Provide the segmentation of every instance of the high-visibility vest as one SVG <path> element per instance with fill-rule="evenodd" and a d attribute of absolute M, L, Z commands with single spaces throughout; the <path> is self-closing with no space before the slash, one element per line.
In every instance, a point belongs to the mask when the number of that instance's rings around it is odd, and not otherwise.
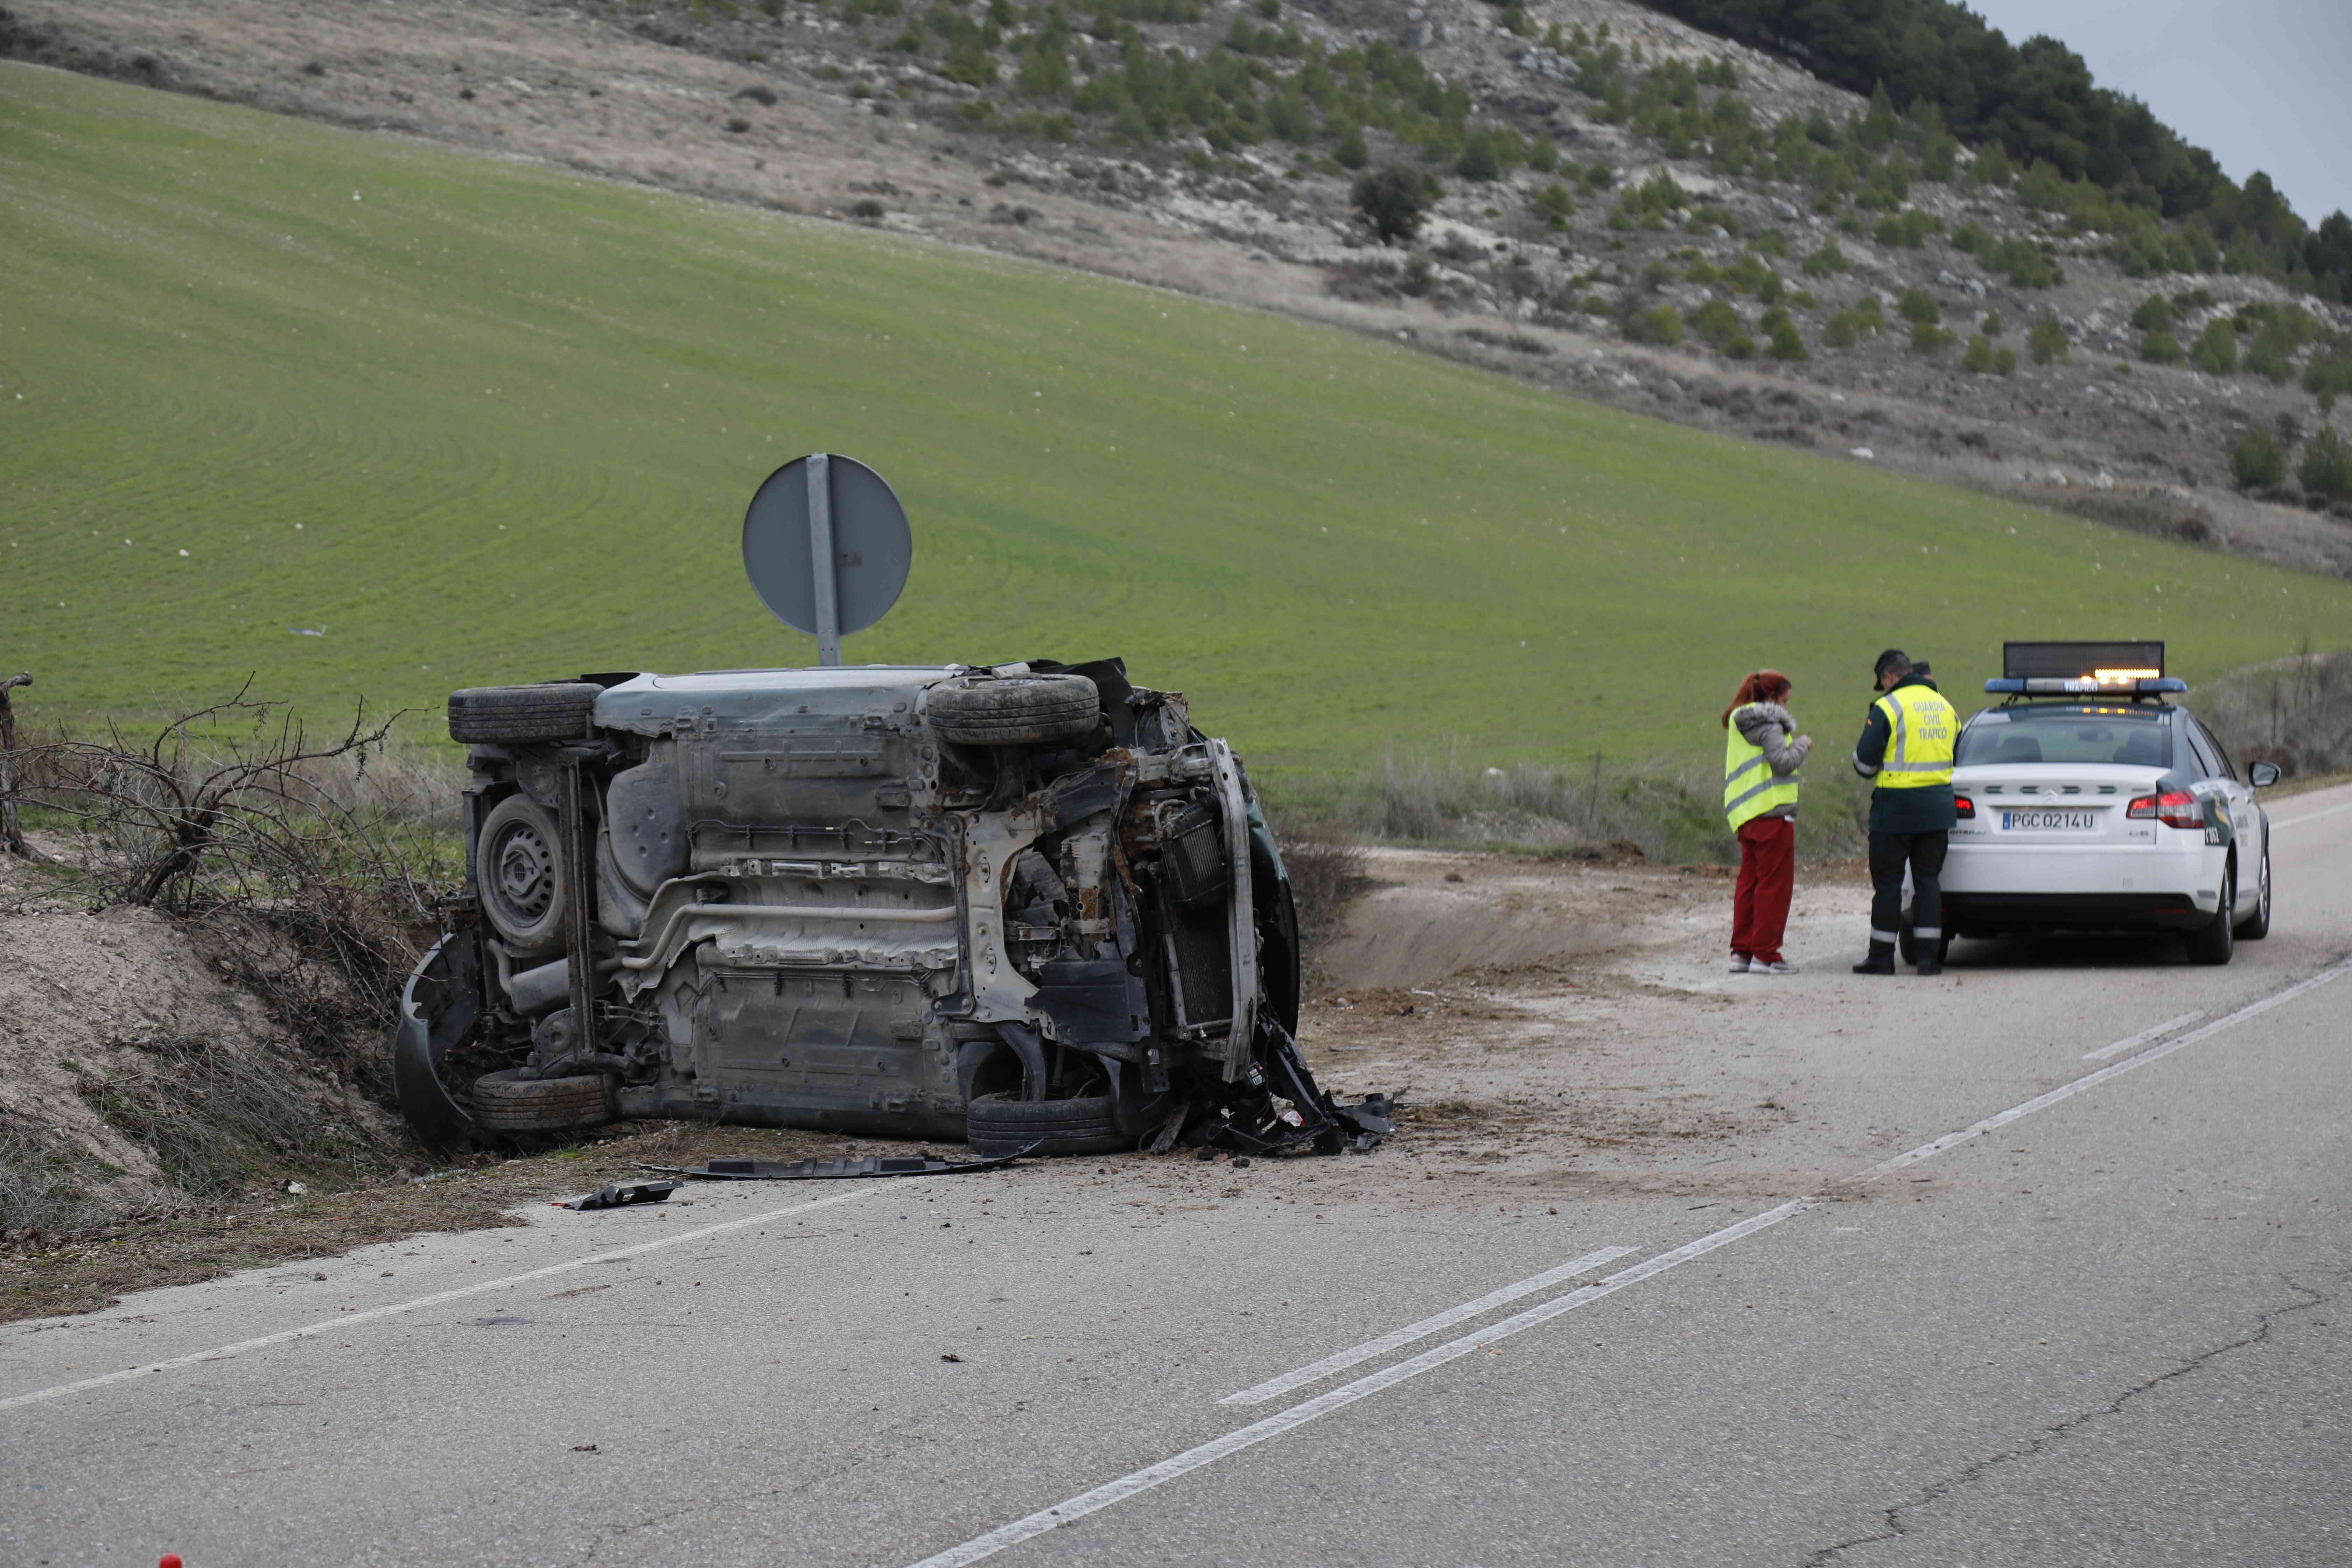
<path fill-rule="evenodd" d="M 1895 789 L 1949 784 L 1958 725 L 1956 710 L 1943 696 L 1923 684 L 1898 687 L 1879 698 L 1874 705 L 1887 714 L 1892 729 L 1881 769 L 1874 781 L 1876 788 Z"/>
<path fill-rule="evenodd" d="M 1728 726 L 1724 787 L 1724 808 L 1728 826 L 1735 832 L 1747 822 L 1783 805 L 1794 805 L 1799 799 L 1799 786 L 1795 777 L 1773 775 L 1762 748 L 1748 742 L 1742 733 L 1735 712 Z"/>

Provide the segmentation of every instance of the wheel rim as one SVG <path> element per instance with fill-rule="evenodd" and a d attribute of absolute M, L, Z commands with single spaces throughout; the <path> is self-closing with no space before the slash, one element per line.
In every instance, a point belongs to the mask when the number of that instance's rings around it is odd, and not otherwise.
<path fill-rule="evenodd" d="M 539 831 L 529 823 L 510 823 L 494 847 L 489 885 L 516 925 L 530 926 L 543 917 L 552 901 L 555 879 L 555 859 L 551 847 Z"/>
<path fill-rule="evenodd" d="M 2271 913 L 2273 893 L 2272 887 L 2271 861 L 2266 848 L 2261 862 L 2259 873 L 2258 908 L 2261 920 L 2267 925 Z"/>

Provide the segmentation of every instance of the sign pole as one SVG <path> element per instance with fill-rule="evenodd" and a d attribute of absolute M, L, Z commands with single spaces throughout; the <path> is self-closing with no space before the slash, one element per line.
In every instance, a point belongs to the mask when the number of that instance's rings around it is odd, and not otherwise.
<path fill-rule="evenodd" d="M 842 662 L 838 613 L 838 553 L 835 548 L 831 498 L 829 454 L 813 453 L 807 460 L 807 488 L 813 572 L 815 628 L 821 667 L 839 667 Z"/>

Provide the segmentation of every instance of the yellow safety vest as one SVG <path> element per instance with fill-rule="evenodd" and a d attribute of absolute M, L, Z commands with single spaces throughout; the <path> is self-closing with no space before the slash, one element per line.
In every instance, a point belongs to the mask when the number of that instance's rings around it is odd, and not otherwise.
<path fill-rule="evenodd" d="M 1739 729 L 1736 711 L 1728 726 L 1724 787 L 1724 808 L 1728 826 L 1735 832 L 1747 822 L 1783 805 L 1794 805 L 1799 798 L 1799 785 L 1794 776 L 1774 776 L 1761 747 L 1748 742 Z"/>
<path fill-rule="evenodd" d="M 1900 687 L 1879 697 L 1874 705 L 1887 713 L 1892 731 L 1874 786 L 1884 789 L 1916 788 L 1950 784 L 1958 721 L 1953 706 L 1938 693 L 1923 684 Z"/>

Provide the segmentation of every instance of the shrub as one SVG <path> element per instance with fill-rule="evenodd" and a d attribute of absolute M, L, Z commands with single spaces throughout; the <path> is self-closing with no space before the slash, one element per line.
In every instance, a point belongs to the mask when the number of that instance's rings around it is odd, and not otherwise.
<path fill-rule="evenodd" d="M 2004 346 L 1996 351 L 1994 366 L 1996 374 L 2004 377 L 2013 377 L 2017 368 L 2017 357 L 2014 350 Z"/>
<path fill-rule="evenodd" d="M 1786 236 L 1778 227 L 1768 227 L 1759 231 L 1752 242 L 1753 248 L 1761 255 L 1784 258 L 1788 255 Z"/>
<path fill-rule="evenodd" d="M 1433 196 L 1431 186 L 1435 183 L 1418 172 L 1393 164 L 1358 176 L 1351 193 L 1352 206 L 1384 245 L 1412 237 L 1419 231 L 1427 205 Z"/>
<path fill-rule="evenodd" d="M 1691 314 L 1687 324 L 1702 340 L 1718 346 L 1725 344 L 1738 331 L 1741 324 L 1738 312 L 1727 301 L 1718 299 L 1708 300 Z"/>
<path fill-rule="evenodd" d="M 1801 264 L 1802 270 L 1810 277 L 1825 278 L 1847 269 L 1849 264 L 1833 239 L 1826 239 L 1818 249 L 1805 258 Z"/>
<path fill-rule="evenodd" d="M 2005 324 L 2001 317 L 1997 313 L 1987 313 L 1980 329 L 1984 335 L 1989 338 L 1998 338 L 2005 332 Z"/>
<path fill-rule="evenodd" d="M 1454 164 L 1455 172 L 1465 179 L 1481 183 L 1493 182 L 1503 174 L 1502 162 L 1490 132 L 1477 132 L 1465 138 Z"/>
<path fill-rule="evenodd" d="M 1859 327 L 1853 316 L 1849 311 L 1840 310 L 1831 314 L 1824 322 L 1821 334 L 1821 341 L 1825 347 L 1837 348 L 1851 348 L 1858 342 Z"/>
<path fill-rule="evenodd" d="M 865 221 L 877 221 L 886 215 L 883 202 L 872 197 L 866 197 L 854 202 L 849 208 L 850 215 L 855 218 Z"/>
<path fill-rule="evenodd" d="M 1898 298 L 1897 311 L 1904 319 L 1917 324 L 1933 324 L 1941 321 L 1940 306 L 1927 291 L 1915 286 L 1905 290 Z"/>
<path fill-rule="evenodd" d="M 1772 326 L 1769 345 L 1770 357 L 1783 361 L 1801 361 L 1809 359 L 1810 355 L 1800 331 L 1792 321 L 1785 318 Z"/>
<path fill-rule="evenodd" d="M 2241 489 L 2253 489 L 2277 485 L 2284 476 L 2284 457 L 2268 430 L 2254 427 L 2240 437 L 2231 450 L 2230 462 L 2233 481 Z"/>
<path fill-rule="evenodd" d="M 2339 501 L 2352 496 L 2352 447 L 2344 443 L 2332 427 L 2323 426 L 2305 443 L 2304 456 L 2297 468 L 2297 479 L 2307 495 Z"/>
<path fill-rule="evenodd" d="M 1636 317 L 1628 328 L 1628 335 L 1639 341 L 1672 346 L 1681 343 L 1684 332 L 1684 322 L 1678 311 L 1671 305 L 1662 304 Z"/>
<path fill-rule="evenodd" d="M 2146 331 L 2139 347 L 2140 356 L 2145 362 L 2162 364 L 2179 363 L 2185 356 L 2177 340 L 2169 331 L 2161 328 Z"/>
<path fill-rule="evenodd" d="M 1884 331 L 1885 321 L 1878 298 L 1874 294 L 1864 296 L 1849 311 L 1857 323 L 1875 334 Z"/>
<path fill-rule="evenodd" d="M 1994 363 L 1994 353 L 1992 345 L 1988 338 L 1980 334 L 1969 339 L 1962 356 L 1961 363 L 1963 370 L 1980 374 L 1991 373 Z"/>
<path fill-rule="evenodd" d="M 1758 346 L 1752 337 L 1743 331 L 1734 334 L 1723 346 L 1723 351 L 1728 358 L 1738 361 L 1752 360 L 1758 353 Z"/>
<path fill-rule="evenodd" d="M 1930 321 L 1918 321 L 1914 322 L 1910 335 L 1910 344 L 1913 352 L 1930 357 L 1937 354 L 1957 340 L 1956 335 Z"/>
<path fill-rule="evenodd" d="M 2028 351 L 2036 363 L 2071 363 L 2070 342 L 2065 329 L 2054 314 L 2046 313 L 2028 331 L 2027 341 Z"/>
<path fill-rule="evenodd" d="M 2247 368 L 2275 384 L 2284 383 L 2292 374 L 2288 356 L 2291 350 L 2282 335 L 2267 329 L 2257 334 L 2246 352 L 2244 362 Z"/>
<path fill-rule="evenodd" d="M 2168 329 L 2173 324 L 2174 317 L 2170 302 L 2160 294 L 2151 294 L 2144 299 L 2135 310 L 2130 319 L 2132 325 L 2145 333 Z"/>
<path fill-rule="evenodd" d="M 1361 170 L 1369 163 L 1369 154 L 1360 126 L 1350 124 L 1344 129 L 1333 152 L 1333 157 L 1344 169 Z"/>
<path fill-rule="evenodd" d="M 1615 178 L 1613 171 L 1604 164 L 1597 162 L 1585 168 L 1582 177 L 1585 184 L 1593 190 L 1606 190 L 1613 184 Z"/>
<path fill-rule="evenodd" d="M 1999 189 L 2007 186 L 2011 180 L 2011 168 L 2004 149 L 1998 142 L 1988 147 L 1976 157 L 1969 171 L 1969 184 Z"/>
<path fill-rule="evenodd" d="M 1766 269 L 1756 283 L 1755 295 L 1760 303 L 1773 304 L 1781 298 L 1784 287 L 1778 274 Z"/>
<path fill-rule="evenodd" d="M 1567 186 L 1553 181 L 1538 193 L 1531 205 L 1537 213 L 1544 217 L 1548 227 L 1557 230 L 1565 228 L 1568 217 L 1576 211 L 1573 196 Z"/>
<path fill-rule="evenodd" d="M 2238 357 L 2235 335 L 2228 321 L 2216 318 L 2201 331 L 2190 352 L 2191 360 L 2198 369 L 2213 375 L 2231 375 L 2236 371 Z"/>

